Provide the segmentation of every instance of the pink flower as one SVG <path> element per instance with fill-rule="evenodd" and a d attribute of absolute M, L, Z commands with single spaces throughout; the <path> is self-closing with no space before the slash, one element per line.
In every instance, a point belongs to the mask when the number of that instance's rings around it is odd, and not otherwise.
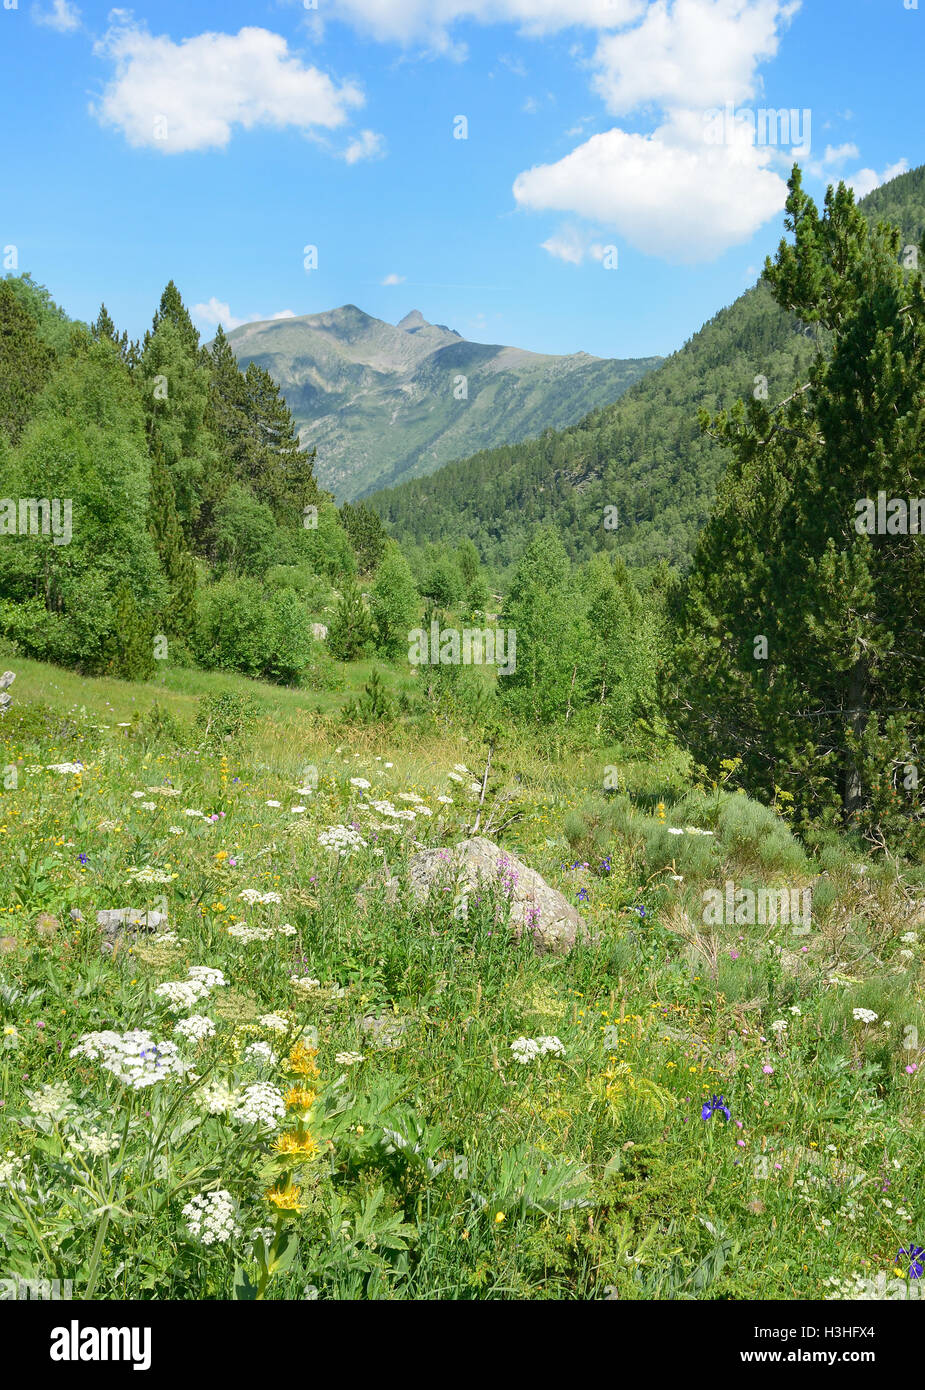
<path fill-rule="evenodd" d="M 917 1064 L 913 1064 L 915 1063 L 906 1066 L 905 1070 L 907 1074 L 913 1074 L 917 1069 Z"/>
<path fill-rule="evenodd" d="M 741 1139 L 737 1141 L 736 1140 L 737 1146 L 742 1147 L 746 1147 L 746 1144 L 744 1140 Z"/>
<path fill-rule="evenodd" d="M 774 1068 L 769 1065 L 765 1065 L 762 1069 L 763 1073 L 767 1075 L 773 1074 Z"/>
<path fill-rule="evenodd" d="M 730 957 L 733 961 L 739 958 L 739 953 L 734 950 L 730 950 Z"/>

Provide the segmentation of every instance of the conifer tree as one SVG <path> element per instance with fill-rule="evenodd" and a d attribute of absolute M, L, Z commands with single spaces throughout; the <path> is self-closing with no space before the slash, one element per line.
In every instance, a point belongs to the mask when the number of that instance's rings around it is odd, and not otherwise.
<path fill-rule="evenodd" d="M 35 399 L 49 378 L 54 364 L 54 354 L 40 339 L 33 319 L 22 305 L 9 280 L 0 280 L 0 427 L 13 444 L 17 441 L 33 411 Z"/>
<path fill-rule="evenodd" d="M 327 635 L 327 641 L 330 652 L 337 659 L 343 661 L 354 661 L 367 651 L 375 636 L 374 624 L 355 579 L 349 579 L 345 584 Z"/>
<path fill-rule="evenodd" d="M 805 380 L 775 405 L 754 399 L 702 424 L 726 443 L 732 453 L 728 473 L 676 613 L 678 633 L 665 687 L 674 723 L 698 757 L 713 770 L 723 757 L 740 757 L 742 785 L 770 799 L 778 788 L 790 793 L 804 817 L 836 810 L 880 842 L 878 802 L 886 785 L 895 789 L 900 768 L 921 762 L 925 732 L 921 680 L 922 616 L 925 611 L 925 541 L 905 528 L 865 530 L 863 501 L 883 495 L 907 505 L 922 495 L 925 442 L 925 302 L 921 274 L 900 264 L 900 231 L 881 225 L 871 231 L 847 187 L 829 188 L 821 216 L 793 170 L 785 224 L 794 237 L 764 269 L 779 304 L 825 331 L 832 348 L 818 351 Z"/>
<path fill-rule="evenodd" d="M 158 448 L 151 464 L 149 495 L 149 528 L 153 537 L 162 569 L 169 587 L 169 600 L 164 615 L 164 621 L 168 631 L 188 638 L 195 624 L 195 599 L 196 577 L 194 561 L 186 547 L 176 508 L 173 483 Z"/>

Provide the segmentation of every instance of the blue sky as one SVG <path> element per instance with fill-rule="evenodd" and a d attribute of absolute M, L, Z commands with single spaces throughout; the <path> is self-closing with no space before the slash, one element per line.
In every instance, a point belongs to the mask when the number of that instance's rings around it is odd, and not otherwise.
<path fill-rule="evenodd" d="M 93 317 L 103 298 L 118 326 L 138 337 L 148 325 L 164 283 L 173 277 L 207 338 L 217 322 L 316 312 L 349 302 L 394 323 L 412 307 L 472 338 L 557 353 L 582 350 L 615 357 L 671 352 L 749 284 L 782 233 L 783 186 L 798 143 L 810 191 L 820 197 L 829 178 L 847 177 L 860 192 L 925 159 L 919 100 L 925 43 L 925 11 L 908 0 L 380 0 L 158 1 L 120 10 L 82 0 L 0 0 L 0 109 L 4 128 L 0 188 L 0 257 L 35 276 L 74 317 Z M 798 110 L 802 118 L 787 147 L 754 140 L 747 114 L 761 108 Z M 305 246 L 317 246 L 317 268 L 305 269 Z M 467 139 L 453 138 L 459 115 L 468 121 Z"/>

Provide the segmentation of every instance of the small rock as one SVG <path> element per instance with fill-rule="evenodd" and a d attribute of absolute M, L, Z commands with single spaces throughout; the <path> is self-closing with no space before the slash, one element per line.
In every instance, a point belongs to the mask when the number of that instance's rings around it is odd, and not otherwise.
<path fill-rule="evenodd" d="M 126 927 L 138 930 L 155 931 L 167 926 L 167 914 L 157 910 L 149 910 L 125 909 L 111 909 L 98 911 L 96 915 L 97 924 L 107 936 L 116 936 Z"/>
<path fill-rule="evenodd" d="M 328 627 L 322 623 L 312 623 L 312 634 L 315 639 L 320 640 L 326 639 L 328 632 Z"/>
<path fill-rule="evenodd" d="M 371 1043 L 378 1048 L 394 1050 L 402 1046 L 404 1034 L 408 1026 L 408 1020 L 400 1017 L 369 1014 L 359 1020 L 359 1028 L 369 1036 Z"/>
<path fill-rule="evenodd" d="M 587 926 L 577 910 L 563 895 L 545 882 L 541 875 L 485 837 L 475 837 L 460 843 L 452 850 L 425 850 L 413 856 L 409 863 L 410 887 L 417 901 L 425 901 L 433 887 L 455 882 L 464 894 L 477 892 L 479 885 L 497 885 L 510 900 L 512 924 L 517 940 L 525 930 L 531 934 L 538 953 L 566 954 L 578 940 L 588 940 Z"/>
<path fill-rule="evenodd" d="M 76 923 L 80 923 L 84 920 L 82 912 L 77 908 L 72 908 L 69 912 L 69 916 L 70 920 Z"/>

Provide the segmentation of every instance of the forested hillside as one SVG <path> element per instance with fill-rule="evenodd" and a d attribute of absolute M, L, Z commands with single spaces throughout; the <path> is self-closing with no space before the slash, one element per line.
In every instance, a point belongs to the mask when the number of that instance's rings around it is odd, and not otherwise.
<path fill-rule="evenodd" d="M 689 563 L 699 533 L 709 514 L 727 461 L 717 442 L 699 431 L 697 410 L 718 411 L 766 387 L 769 404 L 782 400 L 813 358 L 816 328 L 779 308 L 765 283 L 760 282 L 707 323 L 689 342 L 612 405 L 594 412 L 568 431 L 547 431 L 537 440 L 485 452 L 368 499 L 400 541 L 455 541 L 469 535 L 487 564 L 502 572 L 515 562 L 536 523 L 554 522 L 572 558 L 584 558 L 600 549 L 617 550 L 629 566 L 647 566 L 663 561 L 683 567 Z M 871 221 L 883 219 L 901 226 L 905 242 L 918 245 L 925 227 L 925 167 L 919 167 L 876 190 L 859 204 Z M 617 507 L 617 529 L 605 528 L 605 507 Z"/>

